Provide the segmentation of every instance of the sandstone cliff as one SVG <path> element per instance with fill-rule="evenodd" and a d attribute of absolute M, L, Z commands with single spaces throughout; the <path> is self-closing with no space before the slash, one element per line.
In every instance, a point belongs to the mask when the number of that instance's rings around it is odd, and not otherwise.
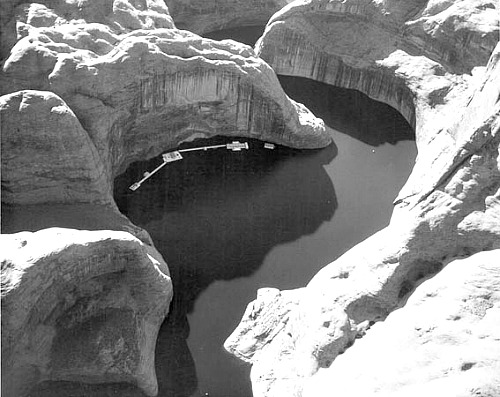
<path fill-rule="evenodd" d="M 81 136 L 85 130 L 90 138 L 88 146 L 94 146 L 100 160 L 94 173 L 102 175 L 101 196 L 92 195 L 95 189 L 87 197 L 79 196 L 77 200 L 91 202 L 108 201 L 113 178 L 131 162 L 143 158 L 150 158 L 194 136 L 198 137 L 219 135 L 250 136 L 298 147 L 320 147 L 329 143 L 330 139 L 320 120 L 315 118 L 307 109 L 292 101 L 284 94 L 272 69 L 255 55 L 251 48 L 230 41 L 216 42 L 201 38 L 188 32 L 162 28 L 140 29 L 123 33 L 125 23 L 114 29 L 115 19 L 109 26 L 96 23 L 76 23 L 52 22 L 57 25 L 48 27 L 45 19 L 32 16 L 51 12 L 57 16 L 56 12 L 40 5 L 32 4 L 21 10 L 28 14 L 25 22 L 34 24 L 18 33 L 23 36 L 14 47 L 4 64 L 0 84 L 1 91 L 5 94 L 23 90 L 49 91 L 58 96 L 74 115 L 66 112 L 67 118 L 77 116 L 72 123 Z M 12 136 L 15 126 L 23 122 L 23 114 L 15 115 L 14 105 L 6 104 L 15 97 L 9 96 L 3 99 L 10 116 L 2 118 L 2 138 L 10 146 L 16 139 Z M 4 183 L 17 186 L 20 177 L 12 167 L 1 176 Z M 51 115 L 38 121 L 48 120 L 47 129 L 53 131 L 63 130 L 66 126 L 62 124 L 56 130 L 52 129 L 54 122 L 63 123 L 62 118 Z M 21 195 L 6 195 L 5 202 L 20 203 L 31 200 Z M 29 113 L 31 102 L 25 101 L 22 109 Z M 56 201 L 38 196 L 39 202 Z M 114 3 L 114 16 L 121 9 Z M 60 197 L 59 202 L 75 199 Z M 57 111 L 46 108 L 47 115 Z M 70 138 L 61 135 L 57 140 Z M 38 199 L 32 195 L 31 201 Z"/>
<path fill-rule="evenodd" d="M 220 135 L 254 137 L 298 147 L 312 148 L 326 146 L 331 140 L 321 120 L 285 95 L 272 69 L 248 47 L 232 41 L 215 42 L 186 31 L 177 30 L 162 0 L 49 1 L 27 2 L 9 0 L 0 2 L 1 36 L 0 112 L 2 177 L 2 226 L 4 232 L 38 231 L 34 233 L 22 232 L 2 237 L 2 245 L 10 248 L 2 252 L 2 334 L 3 392 L 7 396 L 23 396 L 43 381 L 80 381 L 89 383 L 124 382 L 136 385 L 150 396 L 157 391 L 153 363 L 156 334 L 167 312 L 172 292 L 166 264 L 153 247 L 147 233 L 132 224 L 118 212 L 112 196 L 113 179 L 133 161 L 150 158 L 193 138 Z M 80 232 L 74 229 L 88 229 L 94 232 Z M 67 229 L 44 229 L 55 226 Z"/>
<path fill-rule="evenodd" d="M 420 348 L 423 323 L 431 329 L 442 326 L 434 317 L 415 319 L 415 332 L 408 328 L 398 341 L 413 343 L 416 353 L 406 358 L 407 350 L 389 349 L 391 362 L 385 365 L 383 347 L 394 341 L 393 329 L 405 328 L 400 322 L 412 315 L 423 293 L 417 287 L 455 258 L 500 248 L 500 168 L 499 164 L 500 116 L 499 26 L 497 5 L 487 1 L 426 2 L 396 1 L 303 1 L 291 3 L 271 19 L 257 47 L 258 52 L 278 73 L 309 78 L 343 87 L 357 89 L 398 109 L 416 129 L 418 157 L 410 178 L 398 197 L 390 225 L 358 245 L 318 273 L 305 289 L 260 294 L 248 308 L 240 325 L 226 343 L 226 348 L 251 364 L 254 396 L 337 395 L 354 390 L 363 395 L 420 395 L 441 386 L 452 388 L 442 395 L 496 395 L 500 393 L 498 381 L 492 374 L 498 372 L 499 356 L 488 352 L 498 352 L 498 332 L 486 325 L 497 315 L 498 286 L 495 281 L 478 286 L 478 290 L 488 291 L 486 309 L 477 311 L 465 309 L 456 338 L 461 338 L 459 329 L 467 328 L 472 336 L 453 343 L 445 340 Z M 479 291 L 468 291 L 463 285 L 467 278 L 457 274 L 457 288 L 465 288 L 461 293 L 446 285 L 458 268 L 454 261 L 433 282 L 439 296 L 458 307 L 462 298 L 469 305 L 482 305 Z M 471 277 L 496 280 L 500 261 L 498 250 L 471 258 Z M 369 356 L 376 346 L 380 365 L 373 356 L 366 359 L 367 366 L 360 364 L 363 347 Z M 486 352 L 467 359 L 469 343 Z M 367 373 L 370 364 L 379 366 L 377 381 Z M 429 355 L 424 372 L 415 371 L 425 354 Z M 438 358 L 444 351 L 451 356 L 447 362 Z M 451 338 L 444 329 L 432 334 Z M 464 382 L 456 383 L 454 379 L 465 372 Z M 416 290 L 415 297 L 405 306 L 405 300 Z M 385 324 L 375 325 L 372 337 L 370 327 L 385 319 Z M 475 341 L 484 334 L 484 345 Z M 359 369 L 350 373 L 342 366 Z"/>
<path fill-rule="evenodd" d="M 165 0 L 168 7 L 178 29 L 185 29 L 201 35 L 210 32 L 224 29 L 237 28 L 244 26 L 264 26 L 273 14 L 293 0 L 235 0 L 215 1 L 193 0 Z"/>

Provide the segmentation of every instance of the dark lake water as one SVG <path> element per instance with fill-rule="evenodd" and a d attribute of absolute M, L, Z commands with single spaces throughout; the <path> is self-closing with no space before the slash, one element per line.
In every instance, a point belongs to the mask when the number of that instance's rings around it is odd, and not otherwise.
<path fill-rule="evenodd" d="M 239 322 L 247 304 L 255 298 L 257 289 L 263 287 L 291 288 L 304 286 L 317 271 L 356 244 L 388 224 L 392 210 L 392 202 L 409 175 L 417 154 L 412 130 L 396 111 L 355 91 L 335 88 L 301 78 L 281 77 L 282 85 L 291 97 L 305 104 L 333 128 L 334 144 L 322 150 L 300 151 L 278 146 L 275 150 L 264 149 L 261 142 L 242 138 L 238 140 L 249 142 L 250 151 L 232 152 L 222 149 L 204 152 L 186 153 L 183 160 L 169 164 L 133 193 L 126 188 L 141 177 L 143 172 L 154 168 L 162 162 L 160 158 L 133 164 L 115 182 L 115 197 L 121 210 L 136 224 L 148 230 L 171 270 L 175 293 L 170 315 L 161 328 L 156 351 L 156 363 L 160 389 L 159 396 L 251 397 L 250 367 L 223 351 L 223 343 Z M 195 141 L 182 147 L 188 147 L 230 142 L 229 138 L 215 138 L 208 141 Z"/>

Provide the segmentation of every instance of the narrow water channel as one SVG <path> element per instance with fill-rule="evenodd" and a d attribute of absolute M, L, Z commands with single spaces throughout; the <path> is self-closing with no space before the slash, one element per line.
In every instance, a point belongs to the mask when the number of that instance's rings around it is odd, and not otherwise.
<path fill-rule="evenodd" d="M 282 77 L 281 82 L 290 96 L 306 105 L 332 127 L 335 144 L 321 150 L 301 151 L 278 146 L 275 150 L 264 149 L 262 142 L 239 138 L 249 143 L 251 149 L 241 152 L 231 152 L 224 149 L 186 154 L 184 160 L 169 164 L 133 194 L 126 188 L 162 161 L 158 158 L 133 164 L 115 181 L 115 197 L 121 210 L 136 224 L 148 230 L 171 269 L 175 294 L 170 315 L 161 328 L 156 351 L 156 363 L 161 397 L 174 396 L 251 397 L 250 367 L 225 352 L 222 345 L 239 321 L 248 303 L 254 299 L 258 288 L 271 286 L 283 289 L 304 286 L 319 269 L 359 242 L 388 224 L 392 210 L 392 202 L 411 171 L 416 155 L 413 131 L 398 112 L 355 91 L 339 89 L 301 78 Z M 191 143 L 185 147 L 230 142 L 231 138 L 218 138 Z"/>

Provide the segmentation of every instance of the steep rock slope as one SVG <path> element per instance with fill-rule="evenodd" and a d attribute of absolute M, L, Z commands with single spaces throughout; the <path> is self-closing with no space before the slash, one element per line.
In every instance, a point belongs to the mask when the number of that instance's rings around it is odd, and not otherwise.
<path fill-rule="evenodd" d="M 171 14 L 176 24 L 179 29 L 185 29 L 201 35 L 208 32 L 219 30 L 244 26 L 264 26 L 272 15 L 293 0 L 222 0 L 209 1 L 199 0 L 165 0 L 168 6 Z"/>
<path fill-rule="evenodd" d="M 463 106 L 468 97 L 467 88 L 473 84 L 471 74 L 476 66 L 485 66 L 498 40 L 498 11 L 493 3 L 487 0 L 448 2 L 433 1 L 403 2 L 358 0 L 354 1 L 295 1 L 271 18 L 264 35 L 256 47 L 260 56 L 274 67 L 277 73 L 305 77 L 342 87 L 357 89 L 373 98 L 389 104 L 397 109 L 418 131 L 418 139 L 432 139 L 436 131 L 446 126 L 454 108 Z"/>
<path fill-rule="evenodd" d="M 252 372 L 254 396 L 301 396 L 304 384 L 313 384 L 317 377 L 313 376 L 320 368 L 329 368 L 340 354 L 344 363 L 350 359 L 350 346 L 366 334 L 375 322 L 382 321 L 409 296 L 423 280 L 437 273 L 449 259 L 500 247 L 500 102 L 500 45 L 494 46 L 498 41 L 498 11 L 495 4 L 487 1 L 462 2 L 358 1 L 304 1 L 295 1 L 274 16 L 257 46 L 261 55 L 280 73 L 305 77 L 344 87 L 355 88 L 398 109 L 415 126 L 419 153 L 414 170 L 395 203 L 395 209 L 389 226 L 356 246 L 317 274 L 305 289 L 259 294 L 257 300 L 249 305 L 241 323 L 226 343 L 226 348 L 242 359 L 253 363 Z M 335 365 L 320 379 L 327 389 L 309 387 L 308 395 L 333 395 L 335 390 L 323 381 L 328 376 L 333 382 L 344 373 Z M 498 386 L 492 376 L 480 376 L 474 379 L 476 390 L 492 390 Z M 496 251 L 484 257 L 488 264 L 482 271 L 495 273 L 500 259 Z M 439 379 L 446 376 L 439 365 L 431 362 L 424 382 L 432 377 Z M 491 359 L 485 356 L 483 374 L 492 374 L 498 367 L 498 357 Z M 396 375 L 411 379 L 412 365 L 407 365 Z M 458 342 L 452 347 L 457 355 L 466 347 Z M 367 395 L 374 395 L 377 385 L 362 390 Z M 388 382 L 397 374 L 389 371 L 385 376 Z M 493 283 L 485 287 L 496 291 L 497 285 Z M 473 387 L 463 395 L 475 395 Z M 393 395 L 406 395 L 402 388 Z M 392 343 L 389 337 L 377 343 Z M 492 336 L 491 344 L 499 342 Z M 432 354 L 439 355 L 438 346 Z"/>

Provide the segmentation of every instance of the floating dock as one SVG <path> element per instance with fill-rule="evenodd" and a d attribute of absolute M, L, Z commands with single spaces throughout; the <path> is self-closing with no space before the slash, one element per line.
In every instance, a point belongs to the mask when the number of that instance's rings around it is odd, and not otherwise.
<path fill-rule="evenodd" d="M 163 163 L 150 172 L 145 172 L 141 180 L 133 184 L 129 188 L 130 190 L 135 191 L 148 179 L 152 176 L 168 163 L 184 159 L 181 153 L 200 151 L 204 151 L 221 148 L 225 148 L 232 151 L 240 151 L 244 149 L 249 149 L 248 143 L 246 142 L 233 141 L 233 142 L 226 144 L 199 147 L 184 149 L 179 150 L 162 154 Z"/>

